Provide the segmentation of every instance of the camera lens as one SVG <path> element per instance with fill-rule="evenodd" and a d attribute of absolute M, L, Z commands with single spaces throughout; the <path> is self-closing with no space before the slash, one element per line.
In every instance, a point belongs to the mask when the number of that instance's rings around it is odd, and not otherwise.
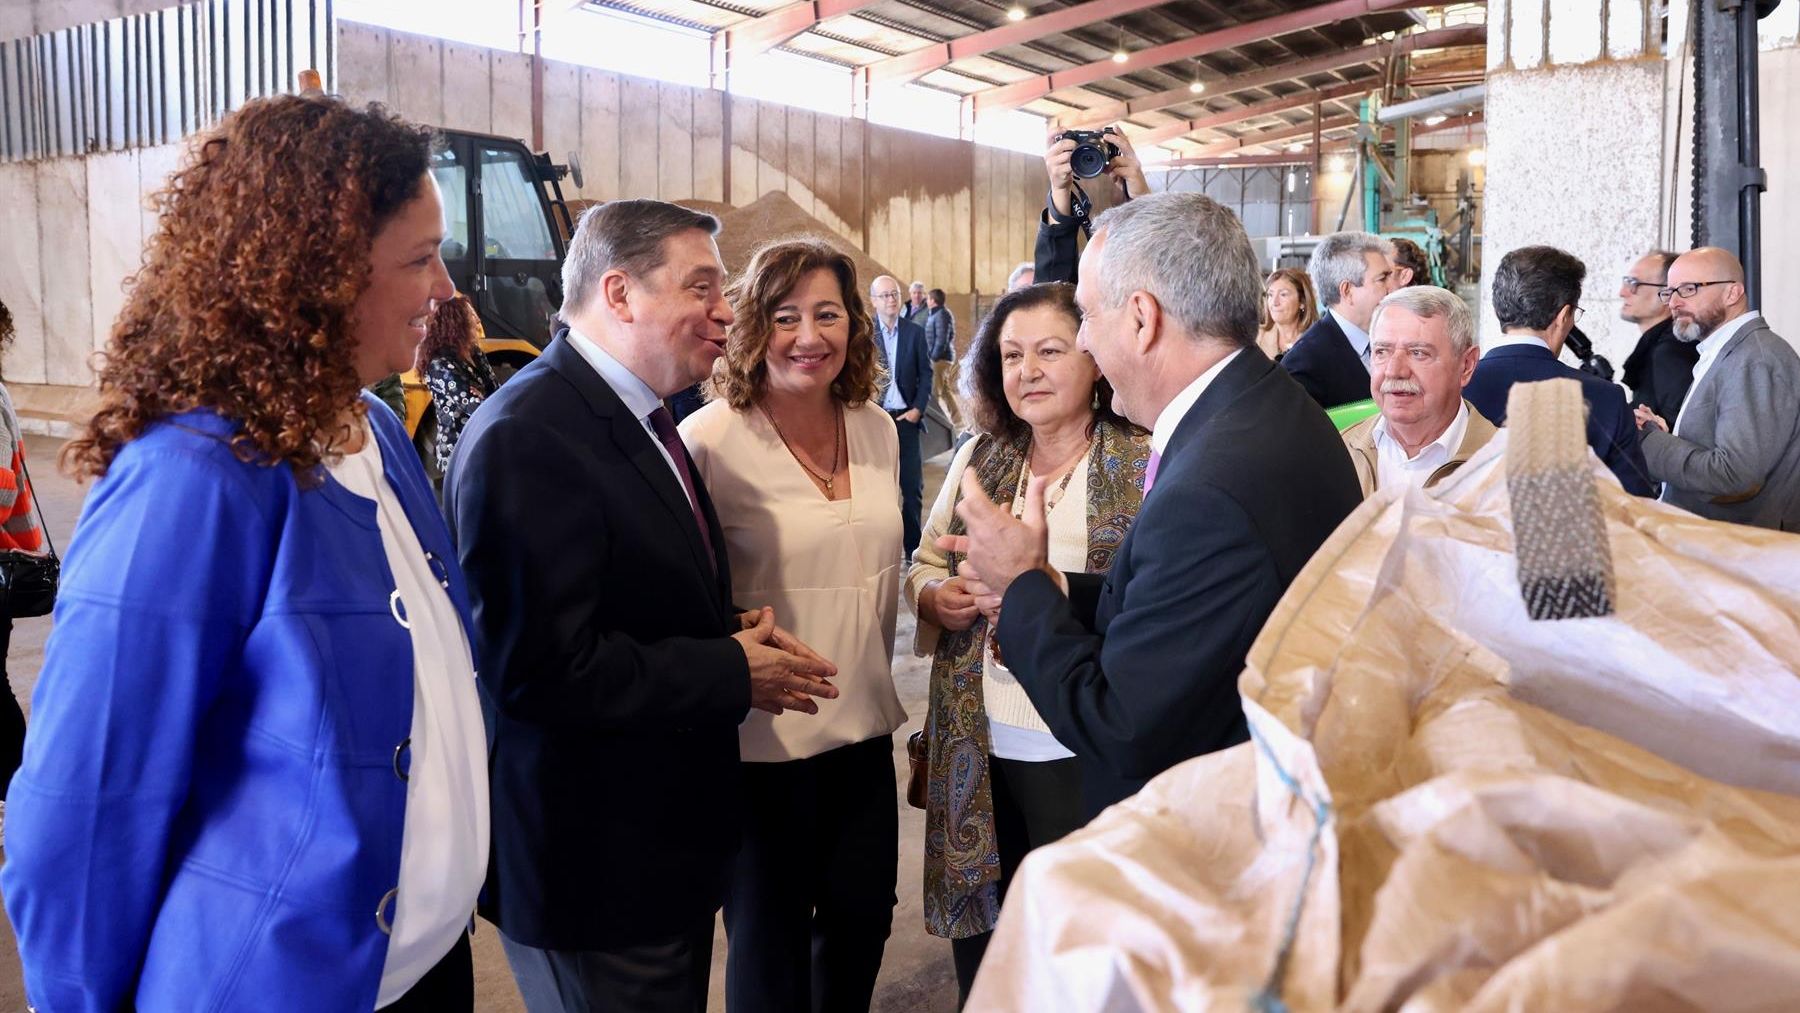
<path fill-rule="evenodd" d="M 1074 176 L 1085 179 L 1097 177 L 1104 172 L 1109 160 L 1105 151 L 1097 145 L 1090 143 L 1084 143 L 1077 146 L 1071 154 L 1071 168 Z"/>

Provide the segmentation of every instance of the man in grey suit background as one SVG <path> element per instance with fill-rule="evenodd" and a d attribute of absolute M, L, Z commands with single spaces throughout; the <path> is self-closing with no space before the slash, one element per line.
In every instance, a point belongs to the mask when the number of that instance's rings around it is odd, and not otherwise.
<path fill-rule="evenodd" d="M 1651 476 L 1665 483 L 1662 500 L 1708 518 L 1789 531 L 1800 531 L 1800 357 L 1748 304 L 1742 265 L 1731 252 L 1718 248 L 1698 248 L 1676 259 L 1659 294 L 1671 309 L 1677 339 L 1698 344 L 1700 356 L 1674 430 L 1647 405 L 1636 409 L 1644 454 Z"/>

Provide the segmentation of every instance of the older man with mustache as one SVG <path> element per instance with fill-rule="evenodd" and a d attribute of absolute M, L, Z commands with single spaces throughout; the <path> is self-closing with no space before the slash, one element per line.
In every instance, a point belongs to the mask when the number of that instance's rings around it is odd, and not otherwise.
<path fill-rule="evenodd" d="M 1674 428 L 1645 405 L 1636 411 L 1646 463 L 1652 477 L 1665 483 L 1660 499 L 1708 518 L 1790 531 L 1800 530 L 1800 356 L 1749 306 L 1742 266 L 1732 253 L 1718 248 L 1699 248 L 1676 259 L 1658 296 L 1671 309 L 1676 339 L 1698 345 L 1700 355 Z"/>
<path fill-rule="evenodd" d="M 1366 499 L 1378 489 L 1406 486 L 1429 488 L 1455 471 L 1498 432 L 1461 394 L 1472 377 L 1480 354 L 1475 342 L 1473 315 L 1460 297 L 1439 287 L 1417 286 L 1396 291 L 1382 299 L 1374 312 L 1370 329 L 1371 394 L 1381 411 L 1342 434 Z"/>

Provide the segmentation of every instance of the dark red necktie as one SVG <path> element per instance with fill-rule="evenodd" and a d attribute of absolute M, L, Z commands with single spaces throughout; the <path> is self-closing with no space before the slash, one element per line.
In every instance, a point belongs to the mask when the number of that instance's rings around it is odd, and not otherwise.
<path fill-rule="evenodd" d="M 708 526 L 700 508 L 685 448 L 674 423 L 672 416 L 665 406 L 659 405 L 648 417 L 654 431 L 674 463 L 676 471 L 684 487 L 692 515 L 707 553 L 709 564 L 717 572 L 717 560 L 710 537 Z"/>

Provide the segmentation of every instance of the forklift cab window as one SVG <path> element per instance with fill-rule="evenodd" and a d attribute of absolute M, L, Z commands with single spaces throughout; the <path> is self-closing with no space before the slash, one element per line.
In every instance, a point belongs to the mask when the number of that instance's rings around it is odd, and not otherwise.
<path fill-rule="evenodd" d="M 464 260 L 468 255 L 469 232 L 468 205 L 464 198 L 467 188 L 467 168 L 458 161 L 454 150 L 446 149 L 432 154 L 431 172 L 439 187 L 445 208 L 446 228 L 445 239 L 441 249 L 441 257 L 447 262 Z"/>

